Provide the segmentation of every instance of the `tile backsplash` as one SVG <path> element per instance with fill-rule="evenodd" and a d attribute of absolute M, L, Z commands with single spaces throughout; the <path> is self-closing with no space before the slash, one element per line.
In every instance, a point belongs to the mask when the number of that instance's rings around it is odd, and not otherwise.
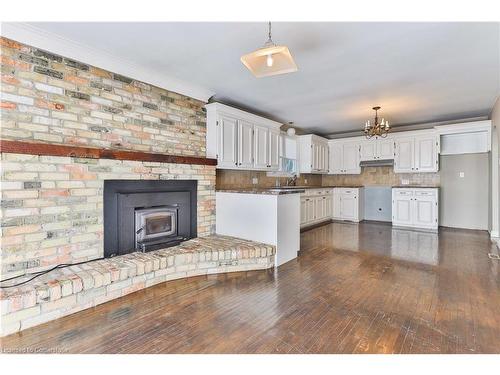
<path fill-rule="evenodd" d="M 326 186 L 339 185 L 337 186 L 350 185 L 375 186 L 387 186 L 402 185 L 403 181 L 411 185 L 436 186 L 440 186 L 440 177 L 439 172 L 433 173 L 394 173 L 393 166 L 380 166 L 378 167 L 362 167 L 361 174 L 355 175 L 326 175 L 322 176 L 322 185 Z"/>
<path fill-rule="evenodd" d="M 435 186 L 440 186 L 440 177 L 439 172 L 435 173 L 418 173 L 398 174 L 394 173 L 392 166 L 382 166 L 378 167 L 363 167 L 360 175 L 325 175 L 301 174 L 297 181 L 297 185 L 322 186 L 346 186 L 350 185 L 373 186 L 387 186 L 402 185 L 405 181 L 410 185 Z M 276 177 L 267 176 L 266 172 L 254 171 L 224 170 L 218 169 L 216 179 L 216 189 L 222 189 L 245 188 L 257 187 L 262 188 L 276 186 Z M 286 185 L 286 178 L 279 178 L 280 182 L 282 186 Z M 258 182 L 256 185 L 252 183 L 252 178 L 257 178 Z"/>
<path fill-rule="evenodd" d="M 276 186 L 276 180 L 279 179 L 281 186 L 285 186 L 287 178 L 280 178 L 267 176 L 267 172 L 263 171 L 251 171 L 229 170 L 218 169 L 216 177 L 216 188 L 219 189 L 248 188 L 254 187 L 263 188 Z M 322 179 L 321 175 L 305 174 L 301 174 L 297 181 L 297 185 L 304 185 L 321 186 Z M 255 177 L 259 183 L 253 185 L 252 181 Z"/>

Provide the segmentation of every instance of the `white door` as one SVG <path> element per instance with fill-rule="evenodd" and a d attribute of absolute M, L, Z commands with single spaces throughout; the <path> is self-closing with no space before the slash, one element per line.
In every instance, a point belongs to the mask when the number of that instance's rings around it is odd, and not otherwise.
<path fill-rule="evenodd" d="M 217 146 L 217 152 L 218 166 L 232 168 L 236 168 L 238 163 L 237 154 L 237 137 L 238 121 L 233 118 L 225 116 L 220 116 L 218 122 L 217 131 L 218 129 Z"/>
<path fill-rule="evenodd" d="M 424 136 L 420 137 L 415 137 L 415 172 L 434 172 L 438 170 L 437 155 L 437 140 L 435 136 Z"/>
<path fill-rule="evenodd" d="M 375 160 L 377 155 L 377 144 L 376 139 L 373 138 L 373 139 L 362 141 L 360 145 L 360 160 L 363 161 L 368 161 Z"/>
<path fill-rule="evenodd" d="M 343 146 L 343 173 L 348 174 L 361 174 L 361 169 L 359 165 L 359 143 L 345 143 Z"/>
<path fill-rule="evenodd" d="M 261 169 L 268 169 L 268 161 L 269 137 L 268 132 L 269 134 L 269 128 L 256 125 L 254 127 L 254 145 L 255 149 L 254 154 L 254 167 Z"/>
<path fill-rule="evenodd" d="M 313 198 L 306 198 L 306 219 L 308 223 L 311 222 L 313 222 L 315 219 L 315 203 Z"/>
<path fill-rule="evenodd" d="M 329 149 L 328 144 L 324 144 L 323 146 L 324 150 L 324 172 L 327 173 L 329 172 Z"/>
<path fill-rule="evenodd" d="M 336 189 L 335 189 L 333 194 L 332 209 L 332 217 L 335 219 L 340 220 L 342 219 L 341 212 L 341 195 L 340 190 Z"/>
<path fill-rule="evenodd" d="M 254 150 L 253 143 L 253 135 L 254 127 L 251 123 L 244 121 L 238 121 L 239 124 L 238 129 L 238 166 L 244 168 L 253 168 L 253 154 Z"/>
<path fill-rule="evenodd" d="M 416 227 L 426 228 L 430 228 L 437 227 L 437 202 L 435 196 L 416 195 L 413 202 L 413 225 Z"/>
<path fill-rule="evenodd" d="M 339 174 L 343 173 L 343 162 L 342 158 L 343 154 L 342 144 L 340 143 L 330 143 L 329 146 L 329 156 L 330 174 Z"/>
<path fill-rule="evenodd" d="M 412 226 L 413 222 L 413 217 L 412 213 L 413 205 L 413 191 L 409 190 L 405 190 L 393 189 L 392 217 L 392 221 L 394 225 L 407 226 Z"/>
<path fill-rule="evenodd" d="M 306 202 L 306 198 L 301 198 L 300 211 L 300 221 L 301 225 L 307 223 L 307 213 Z"/>
<path fill-rule="evenodd" d="M 324 145 L 320 143 L 317 144 L 318 154 L 318 163 L 317 168 L 318 166 L 318 171 L 324 171 L 325 166 L 324 159 L 325 154 L 324 149 Z"/>
<path fill-rule="evenodd" d="M 268 135 L 269 133 L 269 144 L 268 161 L 269 169 L 277 170 L 279 167 L 279 163 L 280 141 L 280 135 L 279 131 L 273 130 L 269 130 Z"/>
<path fill-rule="evenodd" d="M 379 138 L 377 141 L 377 159 L 385 160 L 386 159 L 394 159 L 394 141 L 393 139 L 389 139 Z"/>
<path fill-rule="evenodd" d="M 315 199 L 314 197 L 315 213 L 315 220 L 317 220 L 318 221 L 323 219 L 325 215 L 324 212 L 324 206 L 322 197 L 316 197 Z"/>
<path fill-rule="evenodd" d="M 332 205 L 332 203 L 333 199 L 331 195 L 327 196 L 326 195 L 325 204 L 325 217 L 331 219 L 333 214 Z"/>
<path fill-rule="evenodd" d="M 342 219 L 346 220 L 357 221 L 357 196 L 351 191 L 346 191 L 341 194 L 341 215 Z"/>
<path fill-rule="evenodd" d="M 400 138 L 395 140 L 395 144 L 394 171 L 396 173 L 406 173 L 414 171 L 414 138 Z"/>
<path fill-rule="evenodd" d="M 312 149 L 312 170 L 315 171 L 319 171 L 320 169 L 320 145 L 316 142 L 313 141 L 311 151 Z"/>

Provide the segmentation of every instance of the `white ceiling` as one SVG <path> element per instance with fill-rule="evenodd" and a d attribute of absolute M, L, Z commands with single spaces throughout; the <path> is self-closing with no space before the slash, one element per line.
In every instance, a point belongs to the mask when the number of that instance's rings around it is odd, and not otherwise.
<path fill-rule="evenodd" d="M 309 131 L 325 134 L 357 130 L 373 115 L 371 106 L 382 105 L 381 115 L 387 118 L 395 125 L 452 120 L 469 117 L 488 116 L 500 91 L 500 23 L 273 23 L 273 38 L 276 43 L 288 45 L 300 70 L 296 73 L 258 79 L 253 77 L 240 62 L 240 56 L 261 46 L 266 41 L 267 23 L 239 23 L 30 23 L 30 26 L 82 44 L 149 71 L 168 76 L 181 82 L 189 82 L 215 94 L 215 100 L 244 107 L 282 122 L 294 121 L 296 126 Z"/>

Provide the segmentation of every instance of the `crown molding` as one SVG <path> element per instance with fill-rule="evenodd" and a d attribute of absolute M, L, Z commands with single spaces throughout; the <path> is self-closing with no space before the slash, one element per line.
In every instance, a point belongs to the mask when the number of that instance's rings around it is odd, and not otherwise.
<path fill-rule="evenodd" d="M 10 39 L 82 62 L 115 73 L 126 76 L 147 83 L 206 102 L 216 93 L 201 86 L 193 84 L 177 79 L 142 66 L 119 58 L 109 53 L 63 37 L 57 34 L 38 28 L 27 23 L 17 22 L 3 22 L 1 25 L 1 35 Z"/>

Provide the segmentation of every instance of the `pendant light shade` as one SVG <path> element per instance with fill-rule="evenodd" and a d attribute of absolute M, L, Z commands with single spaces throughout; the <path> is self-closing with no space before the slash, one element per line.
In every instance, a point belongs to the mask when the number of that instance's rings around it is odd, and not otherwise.
<path fill-rule="evenodd" d="M 298 70 L 297 66 L 292 57 L 289 50 L 286 46 L 276 45 L 271 38 L 271 24 L 269 21 L 269 38 L 263 47 L 241 57 L 242 63 L 249 69 L 252 74 L 258 78 L 275 75 L 294 72 Z"/>

